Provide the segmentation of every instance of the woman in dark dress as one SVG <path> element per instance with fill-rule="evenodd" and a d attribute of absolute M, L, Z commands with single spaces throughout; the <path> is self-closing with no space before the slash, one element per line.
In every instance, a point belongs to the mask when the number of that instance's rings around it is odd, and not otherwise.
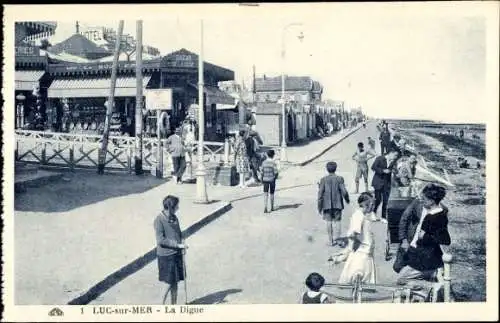
<path fill-rule="evenodd" d="M 154 221 L 154 226 L 157 244 L 157 252 L 159 275 L 159 280 L 169 284 L 163 299 L 163 304 L 165 304 L 168 294 L 171 293 L 171 304 L 177 304 L 177 298 L 178 282 L 185 279 L 185 274 L 183 258 L 182 254 L 187 247 L 183 242 L 179 222 L 176 213 L 178 210 L 179 199 L 169 194 L 163 201 L 163 211 L 158 215 Z"/>

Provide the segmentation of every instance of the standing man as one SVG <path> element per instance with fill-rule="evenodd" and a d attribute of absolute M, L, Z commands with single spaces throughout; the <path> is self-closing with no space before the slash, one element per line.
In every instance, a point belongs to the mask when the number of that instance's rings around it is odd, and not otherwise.
<path fill-rule="evenodd" d="M 386 155 L 378 156 L 374 161 L 371 168 L 374 172 L 372 180 L 372 186 L 375 192 L 375 202 L 374 211 L 376 215 L 378 207 L 382 201 L 382 207 L 381 220 L 383 223 L 387 223 L 387 205 L 390 193 L 391 187 L 391 178 L 393 163 L 397 157 L 397 152 L 391 149 Z"/>
<path fill-rule="evenodd" d="M 260 183 L 258 172 L 260 162 L 260 158 L 258 155 L 257 151 L 258 149 L 256 141 L 251 133 L 251 130 L 249 130 L 246 136 L 245 142 L 247 154 L 248 159 L 250 163 L 250 169 L 255 183 Z"/>
<path fill-rule="evenodd" d="M 368 169 L 369 171 L 368 164 L 368 160 L 375 157 L 375 154 L 371 151 L 365 151 L 363 142 L 359 142 L 357 146 L 358 147 L 357 151 L 353 154 L 352 159 L 357 162 L 357 168 L 355 178 L 355 183 L 356 187 L 355 194 L 359 194 L 359 182 L 362 176 L 365 184 L 365 190 L 368 191 Z"/>
<path fill-rule="evenodd" d="M 381 155 L 382 155 L 386 154 L 389 150 L 390 145 L 391 141 L 391 137 L 387 124 L 385 124 L 379 137 L 381 148 Z"/>
<path fill-rule="evenodd" d="M 174 169 L 173 178 L 177 184 L 182 184 L 182 178 L 185 168 L 186 163 L 185 160 L 185 150 L 183 142 L 181 136 L 182 130 L 178 127 L 170 137 L 169 136 L 166 142 L 168 146 L 168 150 L 171 155 Z"/>
<path fill-rule="evenodd" d="M 328 245 L 333 246 L 338 245 L 341 237 L 341 223 L 342 211 L 344 208 L 344 200 L 348 203 L 350 202 L 349 195 L 345 187 L 344 181 L 343 177 L 335 174 L 337 167 L 337 162 L 328 162 L 326 165 L 328 175 L 322 178 L 319 183 L 318 200 L 318 210 L 319 212 L 327 223 L 327 231 L 329 239 Z"/>

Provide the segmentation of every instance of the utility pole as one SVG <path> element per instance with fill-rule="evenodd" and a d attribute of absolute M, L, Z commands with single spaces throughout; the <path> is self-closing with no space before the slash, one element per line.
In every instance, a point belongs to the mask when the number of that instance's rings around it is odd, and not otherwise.
<path fill-rule="evenodd" d="M 253 71 L 252 88 L 252 101 L 254 106 L 256 106 L 256 101 L 255 103 L 256 95 L 256 69 L 254 64 L 253 67 Z"/>
<path fill-rule="evenodd" d="M 197 194 L 196 203 L 208 203 L 208 199 L 206 187 L 206 170 L 204 164 L 203 158 L 205 121 L 204 116 L 204 74 L 203 53 L 204 47 L 203 43 L 204 39 L 203 30 L 203 20 L 201 20 L 200 27 L 201 36 L 200 45 L 200 49 L 198 57 L 198 87 L 199 123 L 198 146 L 197 150 L 198 156 L 198 166 L 196 174 L 196 189 Z"/>
<path fill-rule="evenodd" d="M 143 88 L 142 65 L 142 20 L 138 20 L 136 24 L 136 83 L 136 98 L 135 121 L 135 148 L 134 152 L 135 166 L 135 175 L 142 175 L 143 173 L 142 161 L 143 155 L 143 144 L 142 140 L 143 130 L 143 116 L 142 112 L 143 106 Z M 119 40 L 121 37 L 121 33 L 118 38 Z"/>
<path fill-rule="evenodd" d="M 112 66 L 111 81 L 110 91 L 108 99 L 106 103 L 106 112 L 105 123 L 104 127 L 103 136 L 100 148 L 98 152 L 98 168 L 97 170 L 98 174 L 104 174 L 104 170 L 106 162 L 107 147 L 108 145 L 110 126 L 110 121 L 112 113 L 114 106 L 114 96 L 116 84 L 117 74 L 117 68 L 120 50 L 120 41 L 123 30 L 124 25 L 124 21 L 120 19 L 118 30 L 118 36 L 115 43 L 115 48 L 113 62 Z"/>

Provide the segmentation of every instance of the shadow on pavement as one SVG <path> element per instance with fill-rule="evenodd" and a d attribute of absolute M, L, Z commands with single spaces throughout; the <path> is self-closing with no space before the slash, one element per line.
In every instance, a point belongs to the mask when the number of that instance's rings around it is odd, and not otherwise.
<path fill-rule="evenodd" d="M 306 184 L 301 184 L 285 187 L 280 188 L 276 189 L 276 192 L 289 190 L 294 189 L 300 187 L 304 187 L 313 185 L 317 185 L 315 184 L 308 183 Z M 253 198 L 262 196 L 264 194 L 261 192 L 258 193 L 234 199 L 229 202 L 233 203 L 239 201 Z"/>
<path fill-rule="evenodd" d="M 16 211 L 40 212 L 52 213 L 50 212 L 66 212 L 73 209 L 103 201 L 107 199 L 134 194 L 143 193 L 167 182 L 167 179 L 159 179 L 148 174 L 138 176 L 127 174 L 116 174 L 108 173 L 103 175 L 99 175 L 95 172 L 87 171 L 78 171 L 73 173 L 65 172 L 63 178 L 39 187 L 33 187 L 21 194 L 15 194 L 14 198 Z"/>
<path fill-rule="evenodd" d="M 86 292 L 82 295 L 68 302 L 68 305 L 86 305 L 123 280 L 137 272 L 156 259 L 156 246 L 153 249 L 121 268 L 109 275 L 93 286 Z M 183 231 L 182 234 L 183 238 L 186 239 L 195 233 L 206 225 L 231 209 L 231 204 L 227 204 L 227 205 L 216 210 L 206 217 L 195 223 Z"/>
<path fill-rule="evenodd" d="M 242 292 L 242 289 L 226 289 L 228 290 L 220 291 L 216 292 L 202 297 L 194 300 L 188 303 L 190 305 L 202 305 L 217 304 L 226 303 L 225 299 L 228 295 Z"/>
<path fill-rule="evenodd" d="M 296 204 L 283 205 L 277 206 L 275 209 L 275 211 L 289 209 L 296 209 L 302 205 L 302 203 L 294 203 Z"/>

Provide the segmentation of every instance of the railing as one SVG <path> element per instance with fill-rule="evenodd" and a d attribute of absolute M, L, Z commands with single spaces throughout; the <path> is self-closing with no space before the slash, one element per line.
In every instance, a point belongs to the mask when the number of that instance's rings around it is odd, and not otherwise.
<path fill-rule="evenodd" d="M 69 168 L 97 168 L 98 162 L 98 153 L 102 139 L 100 135 L 89 135 L 58 133 L 38 131 L 15 130 L 15 155 L 16 161 L 20 161 L 45 165 Z M 107 149 L 105 168 L 111 170 L 118 170 L 132 172 L 134 168 L 135 137 L 126 137 L 110 136 Z M 209 163 L 230 164 L 230 143 L 210 142 L 205 142 L 203 146 L 204 154 L 204 162 Z M 143 166 L 144 170 L 150 170 L 156 160 L 156 154 L 158 147 L 158 140 L 154 138 L 143 138 Z M 196 164 L 198 160 L 197 152 L 198 146 L 195 142 L 192 157 L 192 163 Z M 165 143 L 166 139 L 162 139 L 162 146 L 164 158 L 169 158 L 169 154 Z"/>
<path fill-rule="evenodd" d="M 418 302 L 453 302 L 453 298 L 451 288 L 451 272 L 452 254 L 445 253 L 442 257 L 444 265 L 442 269 L 442 279 L 438 279 L 438 282 L 430 282 L 420 281 L 415 285 L 411 286 L 399 285 L 377 284 L 365 284 L 361 282 L 362 274 L 357 275 L 353 280 L 353 284 L 347 284 L 325 283 L 326 293 L 338 301 L 343 302 L 361 303 L 374 302 L 409 303 Z"/>

